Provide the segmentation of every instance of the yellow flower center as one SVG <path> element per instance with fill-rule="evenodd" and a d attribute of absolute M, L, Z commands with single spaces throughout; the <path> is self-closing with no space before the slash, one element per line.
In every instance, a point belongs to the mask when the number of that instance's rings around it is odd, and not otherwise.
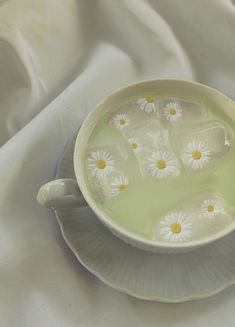
<path fill-rule="evenodd" d="M 146 98 L 145 98 L 148 103 L 153 103 L 154 101 L 152 96 L 146 96 Z"/>
<path fill-rule="evenodd" d="M 198 160 L 201 158 L 201 152 L 197 150 L 196 150 L 192 152 L 192 155 L 193 159 Z"/>
<path fill-rule="evenodd" d="M 97 161 L 96 164 L 97 168 L 100 169 L 104 169 L 106 166 L 106 164 L 104 160 L 101 159 Z"/>
<path fill-rule="evenodd" d="M 177 112 L 175 108 L 171 108 L 170 111 L 171 116 L 172 115 L 176 115 Z"/>
<path fill-rule="evenodd" d="M 136 143 L 132 143 L 131 145 L 132 149 L 135 149 L 133 150 L 137 149 L 138 145 Z"/>
<path fill-rule="evenodd" d="M 207 208 L 208 212 L 213 212 L 214 211 L 214 207 L 211 205 L 210 204 Z"/>
<path fill-rule="evenodd" d="M 177 223 L 174 223 L 171 225 L 171 229 L 172 233 L 176 233 L 176 234 L 180 233 L 182 228 L 181 229 L 181 225 Z"/>
<path fill-rule="evenodd" d="M 125 119 L 123 118 L 122 117 L 119 121 L 120 124 L 123 125 L 125 124 Z"/>
<path fill-rule="evenodd" d="M 156 162 L 156 167 L 159 169 L 165 169 L 166 167 L 166 162 L 164 160 L 160 160 Z"/>
<path fill-rule="evenodd" d="M 121 183 L 118 187 L 119 191 L 121 192 L 125 190 L 127 186 L 128 185 L 122 184 Z"/>

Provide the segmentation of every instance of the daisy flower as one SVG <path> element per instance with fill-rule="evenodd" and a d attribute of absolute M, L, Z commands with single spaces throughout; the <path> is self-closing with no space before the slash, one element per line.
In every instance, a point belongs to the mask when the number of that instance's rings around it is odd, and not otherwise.
<path fill-rule="evenodd" d="M 148 165 L 148 169 L 151 170 L 152 176 L 157 178 L 158 179 L 163 179 L 168 177 L 174 173 L 177 167 L 177 163 L 175 158 L 174 158 L 172 154 L 166 151 L 159 151 L 152 153 L 152 157 L 148 159 L 149 163 Z"/>
<path fill-rule="evenodd" d="M 142 144 L 140 144 L 136 138 L 132 138 L 128 139 L 128 142 L 130 146 L 134 153 L 139 153 L 142 149 Z"/>
<path fill-rule="evenodd" d="M 208 199 L 204 201 L 201 206 L 201 211 L 202 215 L 208 218 L 213 218 L 220 213 L 224 212 L 223 211 L 223 208 L 220 202 L 216 199 Z"/>
<path fill-rule="evenodd" d="M 113 171 L 114 171 L 114 162 L 113 157 L 109 151 L 101 150 L 96 150 L 98 151 L 91 152 L 90 157 L 88 157 L 88 169 L 91 173 L 92 177 L 103 178 L 109 174 Z"/>
<path fill-rule="evenodd" d="M 112 191 L 111 189 L 112 194 L 116 196 L 117 195 L 118 195 L 124 191 L 125 191 L 129 183 L 129 181 L 125 176 L 122 176 L 118 177 L 114 178 L 114 179 L 111 184 Z"/>
<path fill-rule="evenodd" d="M 211 153 L 207 146 L 204 142 L 199 141 L 194 141 L 190 143 L 188 143 L 188 144 L 185 151 L 185 160 L 187 165 L 194 170 L 200 169 L 207 165 L 209 163 L 210 159 L 210 155 Z"/>
<path fill-rule="evenodd" d="M 117 128 L 121 130 L 122 129 L 129 125 L 130 125 L 130 120 L 128 115 L 123 113 L 121 113 L 117 114 L 114 118 L 114 124 Z"/>
<path fill-rule="evenodd" d="M 160 234 L 166 241 L 175 242 L 180 242 L 190 238 L 190 237 L 192 233 L 191 228 L 192 230 L 192 224 L 191 224 L 189 219 L 185 213 L 181 212 L 173 212 L 168 215 L 160 221 Z"/>
<path fill-rule="evenodd" d="M 166 105 L 167 106 L 163 109 L 164 111 L 164 115 L 167 121 L 168 120 L 170 122 L 174 122 L 181 118 L 182 116 L 182 109 L 180 105 L 178 103 L 174 102 L 171 102 Z"/>
<path fill-rule="evenodd" d="M 136 101 L 136 103 L 139 109 L 146 112 L 146 113 L 150 113 L 156 111 L 156 106 L 155 108 L 154 100 L 152 96 L 146 96 L 145 98 L 141 98 Z"/>

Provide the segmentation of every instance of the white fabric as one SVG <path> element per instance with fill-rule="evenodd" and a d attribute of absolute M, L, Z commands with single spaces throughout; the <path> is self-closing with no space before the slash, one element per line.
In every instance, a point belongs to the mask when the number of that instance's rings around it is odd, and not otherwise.
<path fill-rule="evenodd" d="M 235 11 L 235 0 L 193 0 L 165 1 L 123 0 L 118 1 L 102 0 L 98 1 L 52 0 L 0 0 L 0 140 L 2 147 L 0 151 L 0 184 L 0 326 L 12 327 L 119 326 L 208 326 L 234 326 L 235 287 L 231 288 L 211 298 L 189 303 L 170 305 L 140 301 L 113 290 L 88 273 L 77 261 L 64 242 L 51 210 L 40 207 L 36 202 L 35 197 L 40 186 L 54 177 L 56 164 L 68 140 L 82 122 L 87 113 L 98 100 L 118 88 L 132 82 L 150 78 L 167 78 L 192 79 L 212 86 L 233 97 L 235 73 Z"/>

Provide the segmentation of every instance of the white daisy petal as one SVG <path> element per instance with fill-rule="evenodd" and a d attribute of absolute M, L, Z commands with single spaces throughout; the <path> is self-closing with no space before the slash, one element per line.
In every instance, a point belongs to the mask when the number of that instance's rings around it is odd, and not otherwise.
<path fill-rule="evenodd" d="M 121 130 L 129 125 L 130 125 L 130 119 L 128 115 L 123 113 L 120 113 L 116 115 L 113 120 L 114 124 L 117 128 Z"/>
<path fill-rule="evenodd" d="M 165 108 L 163 108 L 165 119 L 170 122 L 175 122 L 181 118 L 183 114 L 182 108 L 181 107 L 178 103 L 174 102 L 171 102 L 167 104 Z"/>
<path fill-rule="evenodd" d="M 145 110 L 147 113 L 150 113 L 155 111 L 155 107 L 154 103 L 148 103 L 147 105 L 146 103 Z"/>
<path fill-rule="evenodd" d="M 206 144 L 203 142 L 192 141 L 192 142 L 187 144 L 184 155 L 184 159 L 187 166 L 192 169 L 195 170 L 200 169 L 206 166 L 210 161 L 211 157 L 210 158 L 211 153 Z"/>
<path fill-rule="evenodd" d="M 89 171 L 90 171 L 92 177 L 103 178 L 109 174 L 113 171 L 114 171 L 114 163 L 115 163 L 112 156 L 110 152 L 105 150 L 96 150 L 98 151 L 93 151 L 88 158 L 88 162 L 87 166 Z"/>
<path fill-rule="evenodd" d="M 171 242 L 181 242 L 191 237 L 192 231 L 191 232 L 192 226 L 190 222 L 188 217 L 182 212 L 174 212 L 172 213 L 171 213 L 165 217 L 160 221 L 160 234 L 163 238 L 165 240 Z"/>
<path fill-rule="evenodd" d="M 142 111 L 145 111 L 147 103 L 145 101 L 141 103 L 140 106 L 139 106 Z"/>
<path fill-rule="evenodd" d="M 149 165 L 148 163 L 148 168 L 151 172 L 152 176 L 157 178 L 158 179 L 164 179 L 170 177 L 176 170 L 177 166 L 177 162 L 175 158 L 174 158 L 172 154 L 166 151 L 159 151 L 152 153 L 152 157 L 148 159 Z"/>
<path fill-rule="evenodd" d="M 127 189 L 129 182 L 129 180 L 124 176 L 118 176 L 120 177 L 116 177 L 111 183 L 111 191 L 112 195 L 116 196 L 123 192 Z"/>
<path fill-rule="evenodd" d="M 143 111 L 144 111 L 149 114 L 150 113 L 156 111 L 156 107 L 154 103 L 154 100 L 152 96 L 146 96 L 145 98 L 141 98 L 136 101 L 136 103 L 139 109 Z"/>
<path fill-rule="evenodd" d="M 201 206 L 201 212 L 202 216 L 206 217 L 210 219 L 215 217 L 219 214 L 224 212 L 224 209 L 220 202 L 216 199 L 208 199 L 204 201 Z"/>

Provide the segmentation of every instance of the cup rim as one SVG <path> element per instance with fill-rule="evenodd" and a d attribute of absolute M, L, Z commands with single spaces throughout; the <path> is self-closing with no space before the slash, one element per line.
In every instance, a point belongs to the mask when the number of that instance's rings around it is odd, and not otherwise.
<path fill-rule="evenodd" d="M 136 83 L 132 83 L 118 89 L 105 97 L 94 106 L 86 117 L 79 130 L 76 138 L 74 150 L 74 169 L 79 188 L 86 201 L 93 211 L 104 224 L 112 231 L 112 230 L 133 242 L 140 244 L 144 247 L 148 246 L 152 248 L 171 249 L 181 249 L 194 248 L 208 244 L 217 240 L 227 235 L 235 230 L 235 221 L 231 223 L 221 230 L 201 239 L 192 241 L 188 241 L 184 243 L 169 243 L 159 240 L 148 240 L 128 230 L 110 218 L 108 214 L 103 211 L 89 193 L 89 189 L 86 185 L 85 174 L 79 172 L 83 170 L 83 156 L 87 143 L 86 135 L 88 130 L 94 130 L 94 125 L 90 123 L 94 116 L 99 111 L 101 115 L 101 110 L 105 103 L 113 97 L 121 96 L 122 93 L 134 88 L 143 86 L 154 83 L 158 84 L 173 83 L 181 84 L 183 86 L 189 86 L 201 89 L 210 94 L 209 99 L 214 94 L 223 101 L 227 101 L 235 110 L 235 104 L 233 100 L 221 92 L 211 87 L 205 85 L 201 83 L 189 80 L 169 79 L 148 79 Z"/>

